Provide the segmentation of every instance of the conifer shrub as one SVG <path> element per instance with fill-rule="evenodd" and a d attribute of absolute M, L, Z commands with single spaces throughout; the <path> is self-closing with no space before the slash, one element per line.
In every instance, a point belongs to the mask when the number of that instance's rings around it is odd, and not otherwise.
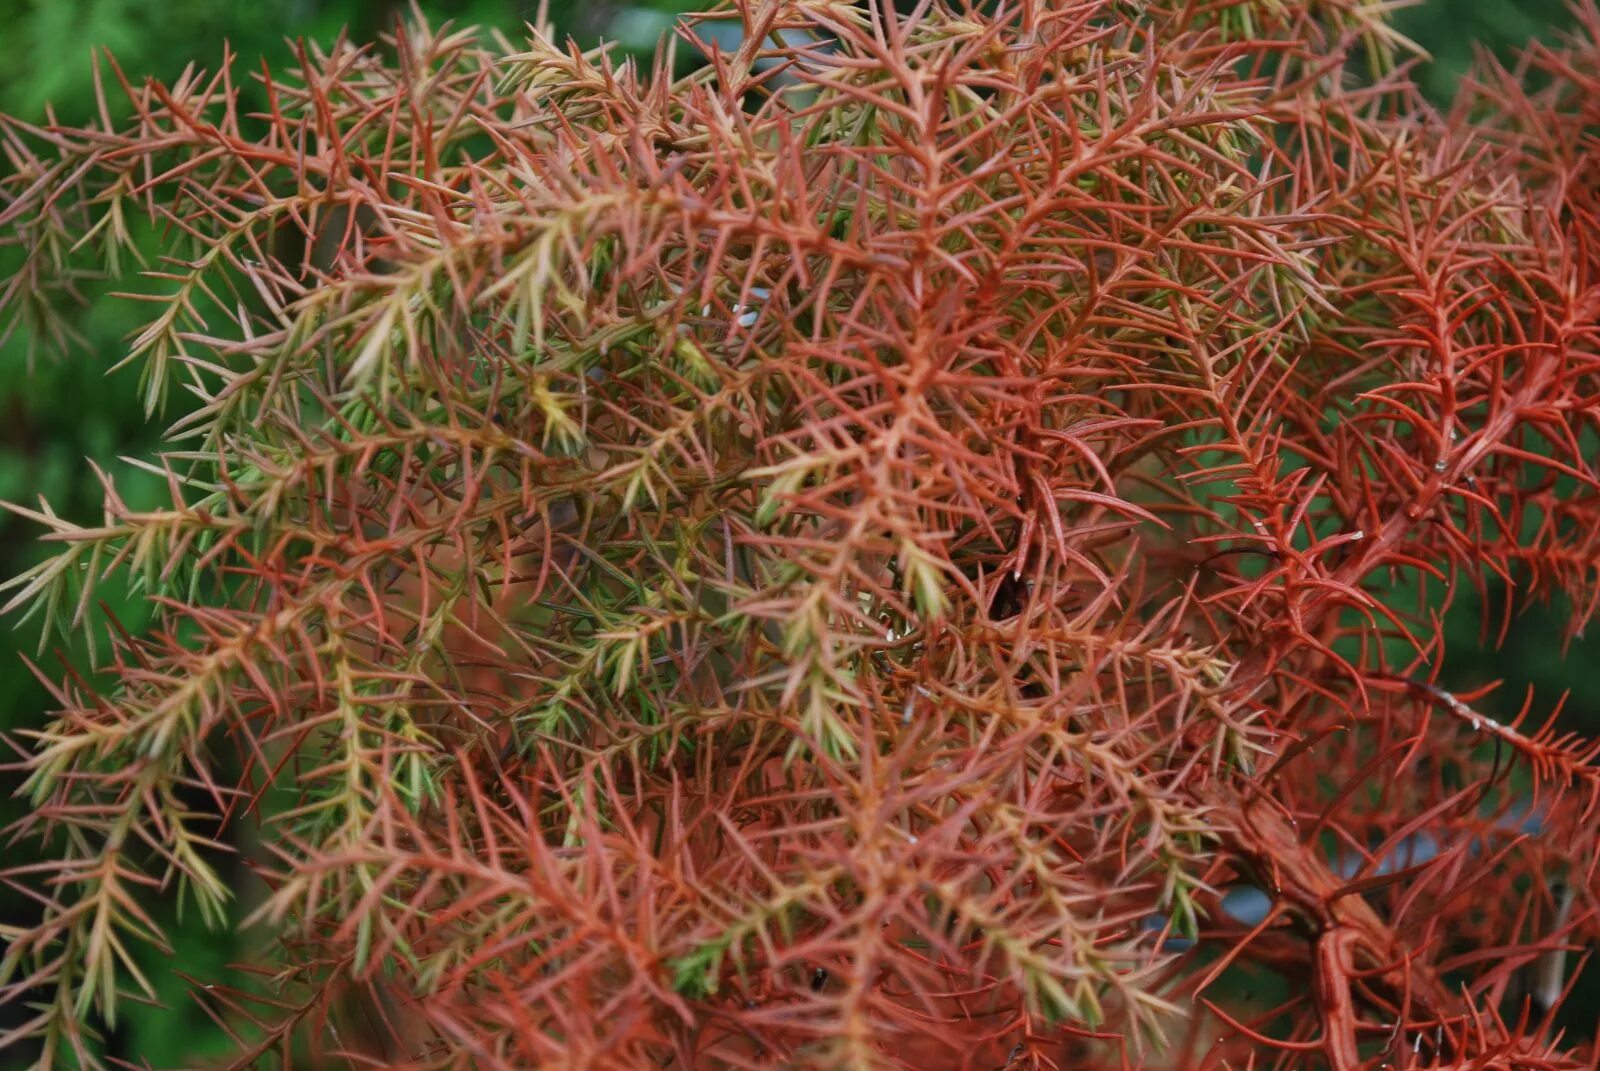
<path fill-rule="evenodd" d="M 1504 583 L 1515 607 L 1561 599 L 1576 635 L 1600 599 L 1600 12 L 1584 5 L 1577 38 L 1480 73 L 1448 116 L 1430 109 L 1405 76 L 1409 48 L 1368 0 L 924 0 L 912 11 L 827 0 L 741 0 L 686 23 L 675 47 L 704 61 L 682 76 L 668 46 L 648 73 L 530 30 L 522 45 L 414 21 L 374 48 L 305 46 L 293 75 L 224 64 L 165 86 L 106 69 L 100 121 L 81 129 L 1 119 L 0 238 L 13 248 L 3 325 L 73 350 L 67 302 L 96 277 L 126 273 L 152 226 L 165 251 L 135 285 L 151 316 L 126 353 L 149 411 L 171 422 L 159 508 L 131 507 L 109 474 L 97 523 L 25 506 L 55 553 L 8 584 L 11 608 L 44 623 L 44 644 L 87 649 L 91 669 L 42 670 L 58 706 L 11 740 L 30 814 L 11 834 L 47 860 L 3 869 L 32 912 L 5 920 L 0 1001 L 26 1011 L 2 1043 L 43 1067 L 101 1066 L 99 1039 L 173 962 L 159 921 L 170 903 L 251 938 L 238 977 L 193 981 L 243 1068 L 1589 1068 L 1593 1041 L 1558 1015 L 1599 928 L 1600 750 L 1541 695 L 1501 722 L 1447 682 L 1471 651 L 1447 647 L 1441 621 L 1458 594 Z M 156 620 L 137 633 L 100 610 L 96 590 L 120 582 L 148 596 Z M 718 20 L 743 30 L 735 50 L 710 44 Z M 252 78 L 267 107 L 238 103 Z"/>

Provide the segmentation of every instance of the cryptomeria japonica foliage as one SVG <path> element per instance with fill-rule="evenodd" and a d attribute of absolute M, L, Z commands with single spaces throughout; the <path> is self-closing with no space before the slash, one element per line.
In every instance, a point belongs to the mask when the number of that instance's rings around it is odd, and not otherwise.
<path fill-rule="evenodd" d="M 104 519 L 87 525 L 32 508 L 56 554 L 8 587 L 67 640 L 93 639 L 96 674 L 48 673 L 59 708 L 13 742 L 32 810 L 20 829 L 52 862 L 6 870 L 33 910 L 7 922 L 0 999 L 29 1008 L 13 1041 L 51 1067 L 95 1063 L 95 1037 L 151 988 L 158 906 L 174 898 L 218 927 L 252 926 L 256 986 L 195 985 L 238 1049 L 235 1065 L 460 1068 L 1591 1067 L 1591 1043 L 1553 1020 L 1599 929 L 1600 744 L 1557 730 L 1555 696 L 1502 725 L 1447 688 L 1442 611 L 1464 587 L 1567 600 L 1574 634 L 1596 610 L 1600 520 L 1600 12 L 1584 6 L 1580 38 L 1484 73 L 1450 117 L 1431 111 L 1403 76 L 1406 46 L 1367 0 L 923 2 L 912 12 L 822 0 L 742 0 L 682 30 L 706 62 L 679 78 L 666 52 L 648 74 L 531 33 L 523 47 L 414 23 L 378 48 L 305 49 L 294 75 L 233 69 L 140 86 L 109 65 L 101 121 L 81 130 L 4 120 L 3 237 L 23 259 L 3 293 L 12 326 L 71 342 L 57 299 L 135 257 L 150 219 L 167 255 L 145 272 L 150 321 L 128 350 L 153 415 L 178 391 L 192 397 L 159 458 L 171 503 L 135 511 L 107 476 Z M 96 585 L 128 577 L 158 608 L 139 636 L 97 609 Z M 744 44 L 714 48 L 706 20 L 734 20 Z"/>

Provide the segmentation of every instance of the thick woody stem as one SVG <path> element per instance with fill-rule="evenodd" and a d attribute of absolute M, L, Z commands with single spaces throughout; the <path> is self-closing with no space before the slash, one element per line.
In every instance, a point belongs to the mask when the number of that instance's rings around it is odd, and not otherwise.
<path fill-rule="evenodd" d="M 1348 986 L 1355 971 L 1368 972 L 1378 987 L 1406 1000 L 1429 1017 L 1443 1020 L 1458 1019 L 1465 1014 L 1457 997 L 1427 965 L 1408 961 L 1407 946 L 1360 895 L 1346 891 L 1347 882 L 1335 874 L 1313 847 L 1302 842 L 1296 829 L 1282 813 L 1270 806 L 1243 804 L 1228 814 L 1232 828 L 1223 838 L 1229 853 L 1249 862 L 1273 895 L 1313 928 L 1318 938 L 1317 994 L 1330 1027 L 1353 1029 L 1355 1012 Z M 1336 980 L 1328 972 L 1340 964 L 1348 964 Z M 1335 1012 L 1342 1020 L 1334 1024 Z"/>
<path fill-rule="evenodd" d="M 1316 943 L 1317 962 L 1314 977 L 1314 988 L 1324 1022 L 1324 1048 L 1332 1071 L 1353 1071 L 1360 1066 L 1360 1059 L 1356 1036 L 1356 1016 L 1349 981 L 1355 970 L 1355 947 L 1359 939 L 1355 930 L 1342 926 L 1335 926 L 1321 934 Z"/>

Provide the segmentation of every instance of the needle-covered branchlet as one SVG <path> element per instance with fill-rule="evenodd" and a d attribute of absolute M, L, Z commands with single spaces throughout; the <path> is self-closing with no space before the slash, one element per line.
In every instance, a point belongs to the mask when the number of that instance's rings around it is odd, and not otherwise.
<path fill-rule="evenodd" d="M 1551 696 L 1500 722 L 1444 683 L 1460 661 L 1439 622 L 1463 586 L 1569 600 L 1574 634 L 1595 611 L 1600 543 L 1599 14 L 1581 7 L 1582 35 L 1470 84 L 1450 117 L 1431 111 L 1399 73 L 1408 47 L 1367 0 L 889 4 L 745 0 L 683 26 L 676 46 L 706 59 L 686 78 L 559 46 L 539 27 L 520 45 L 414 20 L 380 47 L 304 48 L 294 74 L 236 68 L 141 84 L 109 64 L 99 121 L 81 130 L 0 118 L 0 234 L 21 267 L 0 290 L 1 329 L 71 346 L 70 296 L 158 250 L 131 289 L 152 313 L 126 353 L 150 411 L 172 417 L 161 505 L 135 509 L 107 473 L 104 517 L 91 524 L 27 506 L 55 553 L 6 587 L 55 642 L 92 641 L 97 677 L 48 673 L 57 708 L 13 740 L 32 811 L 16 830 L 51 861 L 0 871 L 32 913 L 5 921 L 0 996 L 23 1025 L 0 1040 L 52 1067 L 100 1064 L 97 1038 L 154 986 L 171 899 L 218 927 L 256 926 L 242 975 L 195 981 L 195 995 L 236 1045 L 232 1066 L 718 1068 L 1456 1067 L 1500 1071 L 1592 1067 L 1591 1040 L 1555 1029 L 1597 922 L 1597 745 L 1558 724 Z M 155 604 L 155 624 L 134 636 L 99 611 L 97 585 L 125 578 Z M 1262 902 L 1248 919 L 1226 908 L 1242 889 Z"/>

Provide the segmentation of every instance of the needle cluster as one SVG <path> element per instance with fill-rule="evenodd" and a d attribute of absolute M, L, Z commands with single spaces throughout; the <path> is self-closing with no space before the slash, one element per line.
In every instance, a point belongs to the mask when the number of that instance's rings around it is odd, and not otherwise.
<path fill-rule="evenodd" d="M 0 289 L 0 325 L 72 347 L 63 298 L 136 260 L 153 223 L 164 255 L 141 276 L 151 318 L 127 351 L 152 415 L 185 395 L 165 453 L 136 462 L 165 476 L 170 502 L 132 509 L 109 476 L 99 524 L 28 508 L 56 553 L 5 587 L 63 643 L 92 642 L 95 675 L 48 673 L 58 709 L 13 741 L 32 810 L 18 830 L 53 861 L 0 871 L 36 908 L 3 928 L 0 998 L 32 1009 L 13 1037 L 47 1067 L 97 1066 L 96 1035 L 152 988 L 159 904 L 174 897 L 218 927 L 255 926 L 257 987 L 195 986 L 246 1067 L 635 1068 L 1590 1067 L 1588 1043 L 1549 1026 L 1600 925 L 1600 743 L 1564 732 L 1542 698 L 1504 725 L 1440 683 L 1453 663 L 1440 614 L 1464 587 L 1567 600 L 1574 634 L 1600 599 L 1600 15 L 1586 3 L 1576 39 L 1482 73 L 1449 116 L 1430 109 L 1403 75 L 1410 48 L 1370 0 L 923 0 L 908 14 L 876 0 L 739 0 L 684 23 L 676 47 L 705 57 L 687 77 L 561 46 L 539 25 L 518 45 L 416 20 L 378 47 L 303 48 L 296 72 L 191 71 L 171 86 L 110 75 L 97 122 L 80 129 L 0 117 L 0 235 L 21 266 Z M 132 635 L 97 609 L 96 587 L 117 576 L 149 595 L 157 623 Z M 1265 894 L 1267 910 L 1244 922 L 1223 903 L 1240 886 Z M 1278 979 L 1286 1004 L 1246 1000 L 1238 977 Z M 720 50 L 706 21 L 735 20 L 744 43 Z"/>

